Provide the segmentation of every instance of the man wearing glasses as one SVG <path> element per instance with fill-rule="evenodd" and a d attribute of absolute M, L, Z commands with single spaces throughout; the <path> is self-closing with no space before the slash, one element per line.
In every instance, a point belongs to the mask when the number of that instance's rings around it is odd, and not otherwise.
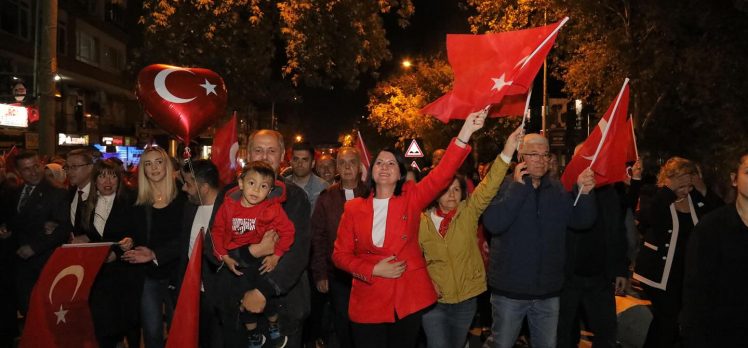
<path fill-rule="evenodd" d="M 516 165 L 513 177 L 507 177 L 499 192 L 485 212 L 483 219 L 484 225 L 493 237 L 490 254 L 489 280 L 493 316 L 492 333 L 490 346 L 498 348 L 513 347 L 525 316 L 528 320 L 532 345 L 537 348 L 555 347 L 559 308 L 559 296 L 564 280 L 565 240 L 567 228 L 583 229 L 591 227 L 596 217 L 596 209 L 590 193 L 595 185 L 593 173 L 589 168 L 580 174 L 573 192 L 567 192 L 559 180 L 548 175 L 550 154 L 548 140 L 539 134 L 529 134 L 524 137 L 523 146 L 520 152 L 521 162 Z M 575 207 L 574 200 L 581 190 L 581 197 Z"/>
<path fill-rule="evenodd" d="M 87 149 L 77 149 L 68 153 L 65 168 L 70 186 L 69 194 L 70 214 L 70 221 L 73 228 L 74 235 L 84 235 L 81 226 L 82 221 L 87 218 L 83 213 L 85 205 L 88 199 L 91 188 L 91 179 L 93 168 L 93 160 L 94 162 L 93 150 Z"/>

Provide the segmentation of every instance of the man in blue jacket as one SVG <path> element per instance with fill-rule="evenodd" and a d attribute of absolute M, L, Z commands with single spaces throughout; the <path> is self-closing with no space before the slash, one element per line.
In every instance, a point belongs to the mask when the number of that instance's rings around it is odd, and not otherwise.
<path fill-rule="evenodd" d="M 555 347 L 559 309 L 559 296 L 564 280 L 565 242 L 567 228 L 583 229 L 591 227 L 596 217 L 596 209 L 590 193 L 595 185 L 594 174 L 589 168 L 580 174 L 573 192 L 567 192 L 559 181 L 547 175 L 550 155 L 548 140 L 539 134 L 529 134 L 524 137 L 524 144 L 520 154 L 524 161 L 516 165 L 513 177 L 505 180 L 497 196 L 484 213 L 483 223 L 493 237 L 490 254 L 489 279 L 493 317 L 491 346 L 497 348 L 512 348 L 526 315 L 528 320 L 532 345 L 536 348 Z M 573 202 L 580 190 L 581 195 L 575 207 Z"/>

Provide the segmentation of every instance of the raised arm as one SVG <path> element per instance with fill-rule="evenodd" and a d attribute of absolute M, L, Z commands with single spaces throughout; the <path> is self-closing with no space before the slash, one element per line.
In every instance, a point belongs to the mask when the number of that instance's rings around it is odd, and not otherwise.
<path fill-rule="evenodd" d="M 476 220 L 480 217 L 498 191 L 503 181 L 513 155 L 517 147 L 517 143 L 520 137 L 521 129 L 519 127 L 509 135 L 502 151 L 496 158 L 491 166 L 490 170 L 484 179 L 479 184 L 473 192 L 467 199 L 466 209 L 463 213 L 472 214 Z"/>
<path fill-rule="evenodd" d="M 415 186 L 413 197 L 416 207 L 422 210 L 435 199 L 438 194 L 449 185 L 457 170 L 470 152 L 471 148 L 468 143 L 473 133 L 483 127 L 487 113 L 487 109 L 486 109 L 468 115 L 457 137 L 451 141 L 442 159 L 436 167 L 418 183 Z"/>

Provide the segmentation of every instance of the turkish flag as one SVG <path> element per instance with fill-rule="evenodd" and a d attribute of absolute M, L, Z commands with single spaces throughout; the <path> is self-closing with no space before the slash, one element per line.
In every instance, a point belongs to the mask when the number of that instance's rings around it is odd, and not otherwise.
<path fill-rule="evenodd" d="M 199 336 L 199 315 L 201 283 L 201 271 L 203 242 L 204 236 L 202 230 L 196 237 L 193 248 L 182 283 L 173 318 L 166 344 L 166 348 L 179 347 L 197 347 Z"/>
<path fill-rule="evenodd" d="M 87 244 L 67 244 L 57 248 L 46 264 L 32 291 L 29 308 L 20 344 L 20 348 L 29 347 L 98 347 L 88 301 L 90 290 L 98 272 L 109 252 L 112 243 L 89 243 Z"/>
<path fill-rule="evenodd" d="M 239 148 L 237 130 L 237 119 L 235 111 L 230 120 L 215 132 L 211 152 L 211 160 L 218 168 L 220 180 L 222 185 L 226 185 L 236 180 L 236 172 L 237 168 L 236 161 L 237 153 Z"/>
<path fill-rule="evenodd" d="M 523 115 L 528 92 L 539 69 L 553 45 L 558 32 L 568 18 L 557 23 L 541 27 L 515 31 L 479 35 L 465 34 L 447 34 L 447 43 L 448 59 L 455 76 L 453 90 L 421 109 L 421 113 L 432 115 L 446 124 L 451 119 L 464 119 L 469 114 L 491 105 L 490 116 Z"/>
<path fill-rule="evenodd" d="M 627 178 L 627 162 L 636 161 L 635 139 L 630 121 L 627 117 L 629 98 L 629 86 L 627 78 L 620 92 L 598 124 L 568 164 L 561 178 L 562 182 L 567 190 L 571 191 L 580 173 L 590 166 L 595 174 L 596 187 L 623 181 Z"/>
<path fill-rule="evenodd" d="M 357 137 L 356 141 L 355 146 L 360 155 L 361 163 L 363 167 L 361 173 L 362 173 L 361 180 L 365 182 L 367 179 L 368 171 L 371 167 L 371 155 L 367 148 L 361 135 L 360 131 L 357 131 Z"/>

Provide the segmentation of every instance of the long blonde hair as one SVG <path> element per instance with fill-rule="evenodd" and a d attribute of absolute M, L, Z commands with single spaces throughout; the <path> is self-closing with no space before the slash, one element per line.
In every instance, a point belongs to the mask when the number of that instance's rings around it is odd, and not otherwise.
<path fill-rule="evenodd" d="M 178 193 L 174 177 L 174 169 L 170 157 L 162 147 L 148 145 L 141 155 L 141 163 L 138 167 L 138 195 L 135 205 L 152 205 L 156 203 L 154 192 L 151 181 L 145 176 L 144 167 L 142 161 L 146 154 L 154 151 L 160 154 L 164 161 L 163 165 L 166 171 L 165 179 L 165 188 L 166 192 L 164 192 L 167 205 L 176 198 Z"/>
<path fill-rule="evenodd" d="M 678 156 L 674 156 L 667 160 L 666 162 L 661 168 L 658 174 L 657 181 L 657 186 L 666 186 L 666 179 L 671 179 L 685 174 L 694 175 L 698 175 L 698 170 L 696 164 L 690 160 Z"/>

